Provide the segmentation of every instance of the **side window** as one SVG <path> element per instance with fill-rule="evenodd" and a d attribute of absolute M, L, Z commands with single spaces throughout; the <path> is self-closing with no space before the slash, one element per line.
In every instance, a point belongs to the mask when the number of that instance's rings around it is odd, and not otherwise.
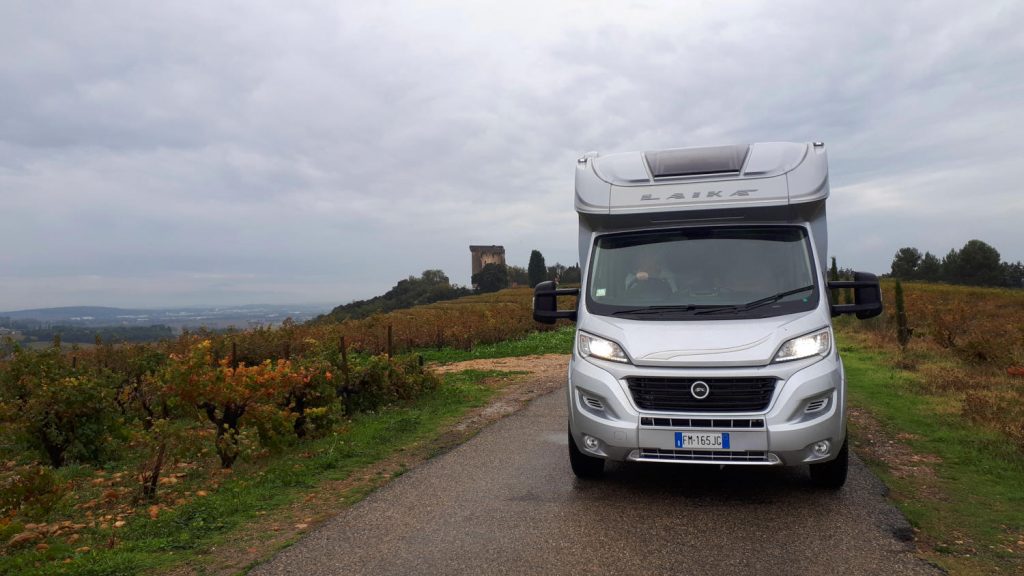
<path fill-rule="evenodd" d="M 611 252 L 604 250 L 598 252 L 595 256 L 592 268 L 593 275 L 590 280 L 590 285 L 591 297 L 598 301 L 607 299 L 614 296 L 613 284 L 609 278 L 611 270 L 606 261 Z"/>

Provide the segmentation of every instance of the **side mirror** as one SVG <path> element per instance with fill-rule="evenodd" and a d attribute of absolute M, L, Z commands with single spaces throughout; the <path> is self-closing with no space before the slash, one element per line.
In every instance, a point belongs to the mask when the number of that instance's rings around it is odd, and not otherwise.
<path fill-rule="evenodd" d="M 881 291 L 876 274 L 864 272 L 854 272 L 854 281 L 828 281 L 829 290 L 854 288 L 854 304 L 832 304 L 831 313 L 833 317 L 844 314 L 855 314 L 858 319 L 865 319 L 877 316 L 882 313 L 883 309 Z"/>
<path fill-rule="evenodd" d="M 537 284 L 534 291 L 533 306 L 533 317 L 535 321 L 547 324 L 553 324 L 559 319 L 565 318 L 575 322 L 577 318 L 577 310 L 557 310 L 557 296 L 579 296 L 580 290 L 576 288 L 566 289 L 558 289 L 555 281 L 546 281 Z"/>

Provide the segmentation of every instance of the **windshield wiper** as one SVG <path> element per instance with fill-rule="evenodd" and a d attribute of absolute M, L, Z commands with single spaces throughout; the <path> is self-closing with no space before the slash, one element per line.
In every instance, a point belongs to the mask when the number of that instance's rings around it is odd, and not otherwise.
<path fill-rule="evenodd" d="M 687 304 L 683 305 L 664 305 L 644 307 L 617 311 L 612 315 L 640 315 L 659 314 L 665 312 L 684 312 L 693 310 L 698 307 L 693 304 Z"/>
<path fill-rule="evenodd" d="M 814 285 L 812 284 L 782 292 L 741 305 L 729 306 L 708 309 L 695 312 L 695 315 L 712 314 L 724 312 L 741 312 L 774 303 L 785 297 L 814 289 Z"/>

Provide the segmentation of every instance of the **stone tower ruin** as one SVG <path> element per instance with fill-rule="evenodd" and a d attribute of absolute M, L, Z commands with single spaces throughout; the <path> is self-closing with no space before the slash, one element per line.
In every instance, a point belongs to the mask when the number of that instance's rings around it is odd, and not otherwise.
<path fill-rule="evenodd" d="M 493 263 L 497 264 L 506 265 L 505 258 L 505 250 L 503 246 L 495 245 L 470 245 L 471 259 L 472 275 L 478 274 L 485 265 Z"/>

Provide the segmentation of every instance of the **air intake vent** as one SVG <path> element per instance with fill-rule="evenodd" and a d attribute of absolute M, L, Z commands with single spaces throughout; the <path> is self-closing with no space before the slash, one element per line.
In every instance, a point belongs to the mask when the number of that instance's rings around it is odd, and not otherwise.
<path fill-rule="evenodd" d="M 602 402 L 596 399 L 581 395 L 582 401 L 588 406 L 596 410 L 605 410 Z"/>
<path fill-rule="evenodd" d="M 828 402 L 828 398 L 823 398 L 815 400 L 808 403 L 805 409 L 805 413 L 817 412 L 823 409 L 827 406 Z"/>
<path fill-rule="evenodd" d="M 644 155 L 653 177 L 657 178 L 691 176 L 727 173 L 738 173 L 741 169 L 749 151 L 749 145 L 736 145 L 734 146 L 725 146 L 657 151 L 647 151 Z"/>

